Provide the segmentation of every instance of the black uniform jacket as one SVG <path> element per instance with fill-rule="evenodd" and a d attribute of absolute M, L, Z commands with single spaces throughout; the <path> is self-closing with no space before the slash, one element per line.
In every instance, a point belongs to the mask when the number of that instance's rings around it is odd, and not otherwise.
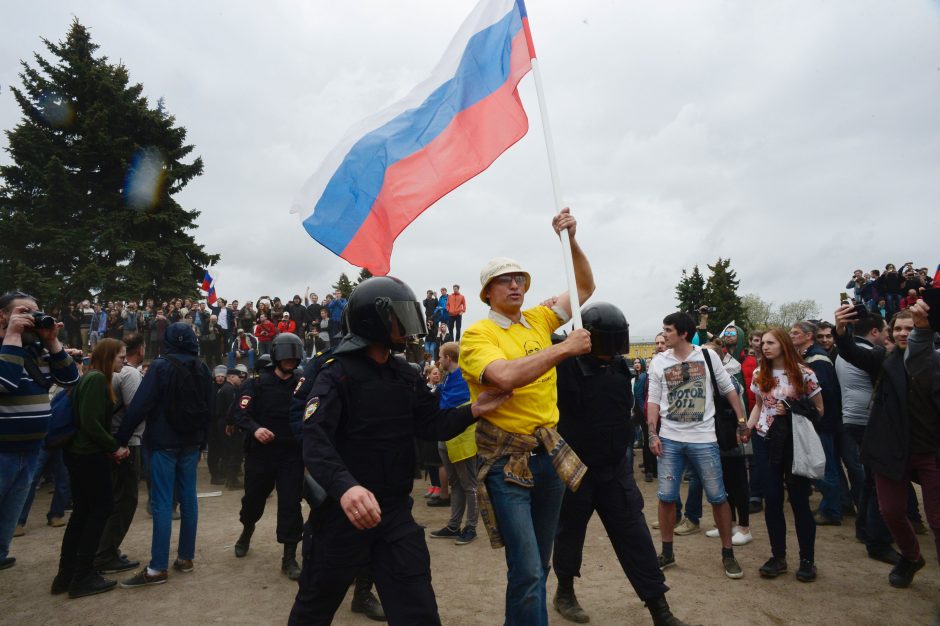
<path fill-rule="evenodd" d="M 268 445 L 285 446 L 296 446 L 297 442 L 291 431 L 290 416 L 291 399 L 300 379 L 295 375 L 285 380 L 281 379 L 271 370 L 264 370 L 260 377 L 241 386 L 238 395 L 237 404 L 234 409 L 234 418 L 237 425 L 251 435 L 260 428 L 266 428 L 275 434 L 275 439 Z M 254 438 L 250 436 L 248 442 L 253 442 Z"/>
<path fill-rule="evenodd" d="M 633 406 L 632 383 L 632 373 L 622 357 L 615 357 L 608 362 L 589 355 L 566 359 L 557 366 L 559 421 L 557 429 L 559 433 L 594 475 L 607 471 L 611 472 L 620 464 L 633 440 L 633 429 L 631 414 Z"/>
<path fill-rule="evenodd" d="M 336 502 L 351 486 L 362 485 L 378 498 L 407 497 L 411 492 L 416 461 L 413 437 L 436 441 L 454 438 L 475 421 L 468 405 L 452 409 L 441 409 L 415 370 L 401 358 L 393 357 L 380 365 L 360 351 L 336 356 L 324 365 L 317 375 L 304 410 L 303 445 L 305 467 L 314 478 Z"/>

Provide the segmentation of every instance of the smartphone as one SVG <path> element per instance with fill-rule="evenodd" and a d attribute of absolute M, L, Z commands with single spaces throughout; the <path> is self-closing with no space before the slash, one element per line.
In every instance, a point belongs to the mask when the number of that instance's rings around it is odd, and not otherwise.
<path fill-rule="evenodd" d="M 923 299 L 930 308 L 928 314 L 928 318 L 931 328 L 935 332 L 940 332 L 940 288 L 926 289 L 923 293 Z"/>
<path fill-rule="evenodd" d="M 856 317 L 856 321 L 864 318 L 868 316 L 869 312 L 864 304 L 856 304 L 853 308 Z"/>

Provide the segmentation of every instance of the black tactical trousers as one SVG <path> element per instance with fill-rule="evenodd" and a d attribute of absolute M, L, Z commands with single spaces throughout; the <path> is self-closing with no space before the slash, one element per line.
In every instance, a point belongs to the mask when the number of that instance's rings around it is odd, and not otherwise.
<path fill-rule="evenodd" d="M 264 511 L 266 499 L 276 486 L 277 492 L 277 542 L 282 543 L 298 543 L 302 540 L 303 521 L 301 510 L 301 503 L 304 467 L 300 447 L 253 443 L 249 449 L 245 459 L 244 493 L 240 515 L 240 521 L 245 525 L 253 525 L 260 519 Z"/>
<path fill-rule="evenodd" d="M 329 625 L 358 572 L 370 563 L 375 585 L 390 626 L 437 626 L 441 623 L 431 582 L 430 559 L 422 528 L 417 525 L 411 514 L 411 498 L 402 498 L 395 503 L 381 499 L 382 520 L 376 528 L 358 531 L 348 520 L 336 501 L 329 501 L 312 513 L 304 531 L 303 564 L 298 591 L 289 621 L 291 625 Z"/>
<path fill-rule="evenodd" d="M 668 590 L 664 576 L 658 566 L 657 555 L 643 513 L 643 499 L 634 480 L 632 469 L 626 460 L 610 472 L 592 470 L 586 475 L 577 492 L 565 491 L 553 552 L 553 567 L 558 577 L 579 577 L 587 525 L 595 509 L 605 528 L 623 570 L 638 596 L 643 601 L 663 595 Z"/>

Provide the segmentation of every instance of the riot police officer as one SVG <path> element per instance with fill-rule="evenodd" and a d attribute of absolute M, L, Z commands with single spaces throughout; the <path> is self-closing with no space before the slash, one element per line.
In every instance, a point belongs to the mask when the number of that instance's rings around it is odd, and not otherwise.
<path fill-rule="evenodd" d="M 306 403 L 317 374 L 324 364 L 333 358 L 331 349 L 318 352 L 310 358 L 304 367 L 303 377 L 294 392 L 291 408 L 291 419 L 292 429 L 298 441 L 302 441 L 303 420 Z M 386 616 L 380 601 L 374 596 L 371 567 L 365 566 L 356 574 L 350 610 L 355 613 L 360 613 L 375 621 L 386 621 Z M 304 497 L 312 510 L 318 507 L 327 496 L 321 487 L 307 472 L 305 476 Z M 344 312 L 342 323 L 343 333 L 349 332 Z"/>
<path fill-rule="evenodd" d="M 415 461 L 414 436 L 436 441 L 450 439 L 463 431 L 481 415 L 498 407 L 509 394 L 483 393 L 475 404 L 441 411 L 420 376 L 404 360 L 390 354 L 392 349 L 402 350 L 407 337 L 424 334 L 424 317 L 411 289 L 395 277 L 374 277 L 360 283 L 349 298 L 346 313 L 349 332 L 316 376 L 304 411 L 303 434 L 304 463 L 313 478 L 327 491 L 328 499 L 312 512 L 304 531 L 303 572 L 289 623 L 294 624 L 329 624 L 359 569 L 371 563 L 375 583 L 390 624 L 417 626 L 441 623 L 431 582 L 429 556 L 422 528 L 413 520 L 411 494 Z"/>
<path fill-rule="evenodd" d="M 284 545 L 281 570 L 293 581 L 300 576 L 300 568 L 296 560 L 296 548 L 302 537 L 303 522 L 300 503 L 303 486 L 303 462 L 300 445 L 291 432 L 290 419 L 291 398 L 300 379 L 295 370 L 303 356 L 303 343 L 294 333 L 284 333 L 275 337 L 271 347 L 272 368 L 264 369 L 258 378 L 245 384 L 240 391 L 235 418 L 237 425 L 246 432 L 245 489 L 240 515 L 243 530 L 235 545 L 235 557 L 243 557 L 247 554 L 256 523 L 264 512 L 266 498 L 276 486 L 277 492 L 277 541 Z"/>
<path fill-rule="evenodd" d="M 633 442 L 631 369 L 623 356 L 629 351 L 629 327 L 623 313 L 612 304 L 597 302 L 582 310 L 583 327 L 591 332 L 592 354 L 567 359 L 557 366 L 557 377 L 559 418 L 558 431 L 589 469 L 577 492 L 565 491 L 553 552 L 553 568 L 559 581 L 553 605 L 568 620 L 581 623 L 589 621 L 589 617 L 579 604 L 574 592 L 573 577 L 579 576 L 586 529 L 594 510 L 598 512 L 624 572 L 640 599 L 644 601 L 656 625 L 682 626 L 683 622 L 673 616 L 663 594 L 668 590 L 643 513 L 643 500 L 633 476 L 631 446 Z"/>

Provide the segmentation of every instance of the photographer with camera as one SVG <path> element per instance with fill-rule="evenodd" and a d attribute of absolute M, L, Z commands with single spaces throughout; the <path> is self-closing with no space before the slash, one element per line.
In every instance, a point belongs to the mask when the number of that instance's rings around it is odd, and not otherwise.
<path fill-rule="evenodd" d="M 0 400 L 0 570 L 14 566 L 15 558 L 7 556 L 17 521 L 27 496 L 37 458 L 48 429 L 51 408 L 48 390 L 54 382 L 61 386 L 72 386 L 78 381 L 79 375 L 77 367 L 56 336 L 64 325 L 40 311 L 35 298 L 20 292 L 11 292 L 0 296 Z"/>

